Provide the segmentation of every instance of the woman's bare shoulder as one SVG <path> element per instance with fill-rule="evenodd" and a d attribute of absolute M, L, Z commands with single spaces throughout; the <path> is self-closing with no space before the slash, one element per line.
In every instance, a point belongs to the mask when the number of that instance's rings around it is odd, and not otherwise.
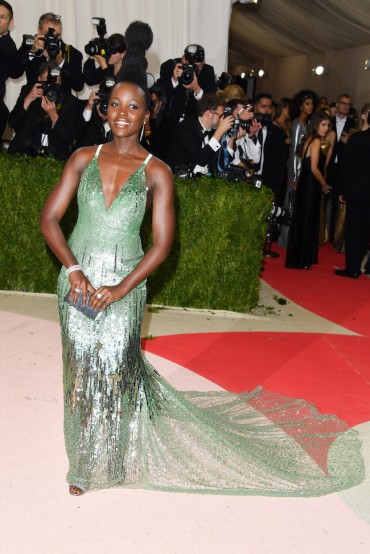
<path fill-rule="evenodd" d="M 158 158 L 154 156 L 152 156 L 148 163 L 146 172 L 148 180 L 154 184 L 155 184 L 159 181 L 167 180 L 169 183 L 173 183 L 173 175 L 171 170 L 169 166 L 164 162 Z"/>
<path fill-rule="evenodd" d="M 94 146 L 82 147 L 77 150 L 73 153 L 69 159 L 68 165 L 72 166 L 77 169 L 82 170 L 86 168 L 93 158 L 97 148 L 95 144 Z"/>

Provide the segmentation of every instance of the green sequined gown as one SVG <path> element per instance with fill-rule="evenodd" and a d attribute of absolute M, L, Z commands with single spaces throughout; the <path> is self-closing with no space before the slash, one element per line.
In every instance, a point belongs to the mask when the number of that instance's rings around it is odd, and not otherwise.
<path fill-rule="evenodd" d="M 58 289 L 63 348 L 65 415 L 65 442 L 69 461 L 68 482 L 85 490 L 115 486 L 184 492 L 308 496 L 325 494 L 357 484 L 363 479 L 363 465 L 356 433 L 334 416 L 320 416 L 309 403 L 278 396 L 260 388 L 242 395 L 225 392 L 179 392 L 170 386 L 142 356 L 140 346 L 140 331 L 146 296 L 146 287 L 144 282 L 121 300 L 110 305 L 99 320 L 93 322 L 62 300 L 70 287 L 63 267 L 58 282 Z M 71 248 L 93 286 L 118 284 L 143 257 L 139 232 L 146 206 L 147 188 L 145 174 L 146 161 L 128 180 L 108 210 L 105 206 L 98 164 L 98 151 L 83 174 L 78 192 L 79 217 L 69 242 Z"/>

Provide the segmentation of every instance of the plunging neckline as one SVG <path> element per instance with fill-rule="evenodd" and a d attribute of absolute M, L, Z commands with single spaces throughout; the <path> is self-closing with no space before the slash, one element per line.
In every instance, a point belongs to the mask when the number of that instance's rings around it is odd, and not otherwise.
<path fill-rule="evenodd" d="M 97 166 L 99 175 L 100 185 L 102 195 L 105 208 L 105 211 L 108 212 L 111 208 L 113 204 L 121 193 L 126 187 L 127 184 L 131 178 L 143 168 L 145 162 L 144 162 L 131 174 L 129 176 L 123 183 L 119 189 L 116 195 L 108 207 L 107 206 L 105 198 L 103 186 L 101 173 L 98 161 L 98 160 L 97 156 L 95 159 Z"/>
<path fill-rule="evenodd" d="M 140 166 L 131 174 L 129 176 L 123 183 L 119 189 L 116 195 L 108 207 L 107 206 L 105 198 L 103 186 L 102 177 L 98 160 L 99 155 L 101 151 L 103 144 L 100 144 L 97 149 L 93 160 L 94 160 L 97 166 L 99 177 L 100 183 L 100 187 L 102 195 L 105 211 L 108 212 L 111 208 L 113 204 L 119 196 L 124 189 L 126 189 L 128 183 L 133 176 L 137 173 L 144 167 L 145 168 L 148 162 L 151 159 L 152 155 L 150 152 L 148 155 Z"/>

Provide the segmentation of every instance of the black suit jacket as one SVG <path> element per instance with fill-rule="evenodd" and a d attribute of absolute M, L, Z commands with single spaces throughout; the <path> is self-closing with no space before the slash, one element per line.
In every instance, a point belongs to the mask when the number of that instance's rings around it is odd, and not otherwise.
<path fill-rule="evenodd" d="M 19 62 L 19 55 L 15 44 L 8 31 L 8 33 L 0 38 L 0 99 L 3 99 L 5 94 L 5 84 L 8 78 L 13 78 L 15 79 L 21 76 L 23 72 Z"/>
<path fill-rule="evenodd" d="M 167 96 L 167 103 L 166 110 L 178 121 L 184 115 L 187 117 L 195 117 L 197 114 L 197 102 L 192 91 L 185 88 L 180 82 L 174 89 L 172 82 L 173 71 L 176 63 L 181 63 L 181 58 L 177 58 L 168 60 L 161 65 L 159 82 L 164 86 Z M 197 78 L 200 86 L 203 90 L 205 94 L 213 94 L 216 92 L 215 75 L 213 67 L 205 63 Z"/>
<path fill-rule="evenodd" d="M 65 160 L 69 158 L 71 146 L 76 136 L 79 116 L 81 112 L 81 106 L 79 101 L 76 97 L 69 93 L 61 92 L 57 102 L 60 106 L 58 113 L 59 117 L 54 126 L 44 110 L 41 108 L 41 99 L 39 98 L 33 101 L 27 110 L 24 109 L 24 100 L 32 88 L 33 85 L 28 84 L 23 86 L 15 106 L 9 115 L 9 124 L 15 131 L 15 135 L 10 143 L 8 151 L 10 154 L 17 153 L 24 153 L 29 154 L 36 151 L 41 145 L 41 134 L 48 134 L 49 139 L 48 154 L 49 155 L 59 160 Z"/>
<path fill-rule="evenodd" d="M 262 147 L 263 149 L 263 164 L 262 177 L 264 185 L 272 189 L 275 194 L 275 201 L 277 205 L 282 206 L 284 201 L 283 195 L 284 197 L 285 185 L 284 180 L 286 159 L 285 154 L 285 134 L 283 130 L 277 126 L 270 123 L 267 128 L 267 132 L 265 140 Z"/>
<path fill-rule="evenodd" d="M 84 77 L 82 71 L 82 53 L 72 46 L 67 45 L 61 40 L 61 50 L 63 51 L 64 61 L 61 71 L 62 83 L 62 89 L 67 92 L 71 92 L 71 90 L 78 92 L 82 90 L 84 86 Z M 38 55 L 30 59 L 27 51 L 21 46 L 19 50 L 19 54 L 22 71 L 26 71 L 27 83 L 34 84 L 37 80 L 39 73 L 40 64 L 47 62 L 47 58 L 43 55 Z"/>
<path fill-rule="evenodd" d="M 334 130 L 336 139 L 335 142 L 332 155 L 330 160 L 329 165 L 332 165 L 336 163 L 341 163 L 343 159 L 346 147 L 345 143 L 337 139 L 336 117 L 332 117 L 332 129 Z M 342 133 L 347 133 L 350 129 L 354 127 L 354 122 L 352 118 L 347 117 Z M 337 162 L 334 161 L 337 159 Z"/>
<path fill-rule="evenodd" d="M 88 58 L 85 62 L 83 68 L 83 72 L 85 83 L 90 86 L 94 86 L 97 85 L 107 77 L 112 77 L 114 81 L 116 79 L 114 75 L 114 69 L 113 65 L 109 65 L 104 71 L 100 66 L 96 67 L 95 64 L 95 60 L 92 58 Z"/>
<path fill-rule="evenodd" d="M 177 126 L 172 137 L 172 142 L 168 158 L 168 162 L 173 170 L 176 166 L 188 164 L 194 168 L 195 165 L 205 166 L 211 163 L 214 158 L 217 157 L 217 153 L 208 144 L 202 147 L 204 136 L 202 130 L 202 126 L 198 118 L 190 118 L 182 121 Z"/>
<path fill-rule="evenodd" d="M 351 136 L 346 146 L 339 179 L 339 190 L 344 196 L 346 200 L 350 200 L 370 202 L 370 129 L 365 131 L 356 133 Z"/>

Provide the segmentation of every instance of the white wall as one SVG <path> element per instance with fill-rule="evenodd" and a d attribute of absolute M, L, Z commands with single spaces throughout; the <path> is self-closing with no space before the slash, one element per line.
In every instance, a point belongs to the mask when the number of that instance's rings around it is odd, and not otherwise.
<path fill-rule="evenodd" d="M 84 54 L 84 45 L 93 37 L 97 36 L 95 28 L 91 25 L 91 16 L 102 17 L 106 19 L 108 35 L 117 32 L 124 33 L 130 22 L 140 20 L 147 22 L 152 28 L 154 36 L 153 44 L 147 55 L 149 65 L 147 70 L 158 77 L 160 64 L 168 58 L 181 56 L 186 45 L 193 42 L 201 44 L 205 49 L 207 62 L 214 66 L 217 76 L 227 68 L 228 35 L 232 0 L 48 0 L 10 0 L 14 13 L 15 27 L 11 34 L 17 45 L 20 46 L 23 34 L 36 34 L 38 19 L 45 12 L 51 11 L 62 16 L 64 41 L 76 47 Z M 20 87 L 25 81 L 24 77 L 17 83 L 8 80 L 6 102 L 10 109 L 15 103 Z M 85 98 L 88 94 L 87 86 L 80 96 Z"/>

